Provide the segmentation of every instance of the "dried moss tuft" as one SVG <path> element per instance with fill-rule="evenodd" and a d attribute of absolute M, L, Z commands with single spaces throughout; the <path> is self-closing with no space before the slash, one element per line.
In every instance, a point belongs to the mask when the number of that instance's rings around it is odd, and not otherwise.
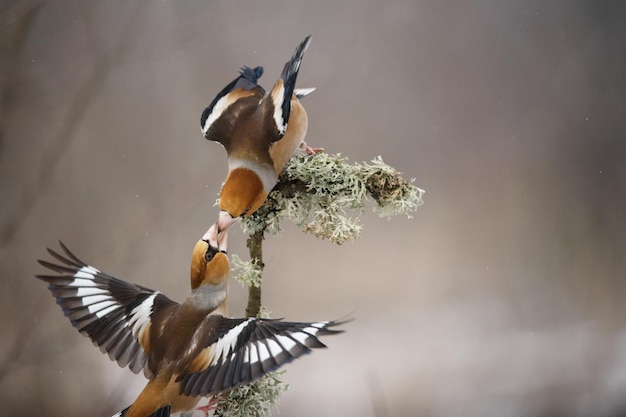
<path fill-rule="evenodd" d="M 351 164 L 341 155 L 329 155 L 323 152 L 312 155 L 297 154 L 291 160 L 281 175 L 277 184 L 262 207 L 249 218 L 242 220 L 242 226 L 246 232 L 252 234 L 260 231 L 275 234 L 280 233 L 282 222 L 287 219 L 293 222 L 305 232 L 322 239 L 327 239 L 336 244 L 342 244 L 357 237 L 362 227 L 358 217 L 364 211 L 368 197 L 376 202 L 375 212 L 384 218 L 403 214 L 410 218 L 412 213 L 422 204 L 424 191 L 413 184 L 414 180 L 406 181 L 395 169 L 384 163 L 380 155 L 369 163 Z"/>
<path fill-rule="evenodd" d="M 277 407 L 281 395 L 289 389 L 289 385 L 281 381 L 280 378 L 285 371 L 279 372 L 272 372 L 249 384 L 240 386 L 220 396 L 217 400 L 217 407 L 214 413 L 215 417 L 266 417 L 271 415 L 271 409 Z"/>

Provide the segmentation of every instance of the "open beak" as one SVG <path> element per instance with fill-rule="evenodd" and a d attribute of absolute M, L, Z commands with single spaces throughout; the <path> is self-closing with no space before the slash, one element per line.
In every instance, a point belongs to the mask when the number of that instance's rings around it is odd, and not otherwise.
<path fill-rule="evenodd" d="M 217 224 L 213 224 L 202 237 L 202 240 L 206 241 L 212 247 L 218 250 L 219 250 L 219 247 L 217 231 Z"/>
<path fill-rule="evenodd" d="M 213 224 L 205 234 L 202 239 L 208 242 L 210 246 L 220 251 L 227 252 L 227 242 L 228 228 L 238 220 L 238 218 L 233 218 L 227 211 L 220 211 L 217 223 Z"/>
<path fill-rule="evenodd" d="M 233 224 L 239 220 L 239 218 L 235 218 L 227 211 L 221 210 L 219 214 L 217 225 L 217 232 L 219 236 L 222 232 L 226 232 L 229 227 Z"/>

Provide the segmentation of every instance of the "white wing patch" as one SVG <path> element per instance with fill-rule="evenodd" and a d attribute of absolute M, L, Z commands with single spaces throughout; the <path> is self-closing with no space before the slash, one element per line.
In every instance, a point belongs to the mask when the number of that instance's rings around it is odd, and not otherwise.
<path fill-rule="evenodd" d="M 97 269 L 82 262 L 61 243 L 65 256 L 50 249 L 48 251 L 60 264 L 39 260 L 41 265 L 56 272 L 56 275 L 37 275 L 38 278 L 48 283 L 51 292 L 74 327 L 82 334 L 90 338 L 95 345 L 104 353 L 108 353 L 109 357 L 123 367 L 128 366 L 135 374 L 142 370 L 148 377 L 152 376 L 146 365 L 146 354 L 139 340 L 145 328 L 149 326 L 149 320 L 155 298 L 158 294 L 149 289 L 133 285 L 101 272 Z M 167 299 L 166 303 L 174 303 Z"/>
<path fill-rule="evenodd" d="M 201 130 L 205 136 L 211 126 L 222 114 L 235 100 L 231 100 L 228 94 L 226 94 L 217 101 L 205 123 Z"/>
<path fill-rule="evenodd" d="M 296 342 L 292 339 L 286 336 L 280 335 L 276 335 L 275 337 L 285 350 L 289 351 L 294 347 L 296 346 Z"/>
<path fill-rule="evenodd" d="M 97 269 L 90 266 L 86 266 L 84 267 L 83 267 L 74 274 L 75 279 L 76 278 L 83 278 L 89 280 L 89 284 L 86 285 L 89 285 L 94 286 L 95 284 L 92 280 L 100 271 Z M 73 283 L 69 285 L 75 286 L 77 286 Z"/>
<path fill-rule="evenodd" d="M 78 288 L 76 295 L 78 297 L 84 297 L 96 295 L 107 295 L 108 293 L 105 289 L 94 287 L 86 287 L 82 286 Z"/>
<path fill-rule="evenodd" d="M 306 340 L 312 335 L 305 333 L 301 332 L 297 332 L 295 333 L 291 333 L 290 336 L 298 342 L 302 344 L 306 344 Z"/>
<path fill-rule="evenodd" d="M 98 318 L 101 318 L 120 308 L 120 306 L 116 303 L 112 301 L 111 302 L 105 305 L 101 305 L 97 307 L 99 308 L 94 308 L 95 313 Z M 92 306 L 89 306 L 89 312 L 92 313 Z"/>
<path fill-rule="evenodd" d="M 310 338 L 315 338 L 318 332 L 328 324 L 328 322 L 319 322 L 317 323 L 311 323 L 306 327 L 297 331 L 290 331 L 288 336 L 276 334 L 271 338 L 264 338 L 254 342 L 250 342 L 243 348 L 243 363 L 254 364 L 265 361 L 271 358 L 275 358 L 284 352 L 290 353 L 298 344 L 306 346 Z M 223 364 L 226 360 L 233 361 L 235 357 L 227 358 L 233 352 L 238 338 L 243 329 L 254 319 L 249 319 L 233 328 L 215 343 L 211 349 L 213 355 L 213 359 L 210 365 Z"/>
<path fill-rule="evenodd" d="M 316 349 L 326 347 L 317 337 L 341 332 L 329 328 L 342 322 L 315 322 L 303 323 L 249 318 L 242 322 L 231 323 L 232 328 L 224 333 L 220 332 L 223 336 L 211 345 L 209 354 L 213 355 L 211 361 L 205 369 L 182 376 L 181 393 L 190 396 L 209 396 L 252 381 Z M 229 324 L 229 318 L 224 322 L 217 321 L 219 330 L 221 323 Z"/>
<path fill-rule="evenodd" d="M 81 268 L 76 272 L 73 275 L 75 279 L 71 283 L 67 284 L 72 287 L 93 286 L 97 285 L 92 281 L 98 272 L 95 268 L 87 266 Z"/>
<path fill-rule="evenodd" d="M 129 318 L 128 325 L 132 327 L 132 332 L 135 337 L 140 340 L 147 326 L 150 322 L 150 317 L 152 313 L 152 309 L 155 297 L 161 292 L 157 291 L 148 297 L 140 304 L 133 309 L 131 313 Z"/>
<path fill-rule="evenodd" d="M 262 362 L 270 358 L 270 353 L 267 347 L 264 343 L 260 342 L 257 345 L 259 353 L 259 360 Z"/>
<path fill-rule="evenodd" d="M 111 296 L 107 294 L 108 295 L 95 295 L 83 297 L 82 301 L 83 305 L 88 306 L 91 308 L 91 306 L 111 300 Z"/>
<path fill-rule="evenodd" d="M 232 351 L 234 351 L 235 347 L 238 337 L 241 332 L 254 319 L 249 319 L 245 321 L 234 327 L 230 330 L 221 338 L 216 342 L 212 348 L 214 353 L 212 363 L 212 365 L 219 363 L 224 363 Z"/>
<path fill-rule="evenodd" d="M 279 344 L 279 343 L 272 339 L 266 339 L 267 346 L 269 349 L 269 354 L 273 357 L 278 355 L 283 352 L 285 348 Z"/>
<path fill-rule="evenodd" d="M 311 327 L 307 327 L 303 329 L 302 330 L 302 331 L 309 334 L 313 336 L 315 336 L 319 330 L 319 328 Z"/>
<path fill-rule="evenodd" d="M 272 100 L 274 107 L 274 111 L 273 116 L 276 126 L 281 136 L 285 133 L 287 127 L 287 123 L 285 123 L 283 114 L 282 110 L 282 106 L 284 98 L 284 86 L 281 82 L 281 87 L 276 93 L 272 94 Z"/>
<path fill-rule="evenodd" d="M 258 362 L 259 358 L 258 352 L 257 348 L 255 344 L 250 344 L 249 347 L 250 347 L 249 362 L 250 364 Z"/>

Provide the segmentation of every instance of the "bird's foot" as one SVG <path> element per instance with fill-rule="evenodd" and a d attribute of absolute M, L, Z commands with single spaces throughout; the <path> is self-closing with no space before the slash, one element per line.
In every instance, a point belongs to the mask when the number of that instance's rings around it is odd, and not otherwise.
<path fill-rule="evenodd" d="M 304 142 L 300 145 L 300 148 L 305 151 L 307 155 L 311 155 L 319 152 L 324 151 L 324 148 L 313 148 L 309 146 Z"/>
<path fill-rule="evenodd" d="M 205 417 L 209 417 L 209 412 L 214 411 L 217 409 L 218 403 L 218 396 L 214 396 L 209 399 L 209 401 L 206 405 L 202 406 L 198 406 L 195 410 L 203 413 Z"/>

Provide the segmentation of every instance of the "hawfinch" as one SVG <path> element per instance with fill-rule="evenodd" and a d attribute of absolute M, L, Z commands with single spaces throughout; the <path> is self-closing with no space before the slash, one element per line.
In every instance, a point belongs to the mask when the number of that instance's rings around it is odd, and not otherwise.
<path fill-rule="evenodd" d="M 201 129 L 205 138 L 222 144 L 226 149 L 228 161 L 228 174 L 220 194 L 220 212 L 217 224 L 211 232 L 210 244 L 219 248 L 228 227 L 241 217 L 249 216 L 259 208 L 277 182 L 279 175 L 293 154 L 300 148 L 309 153 L 317 152 L 322 148 L 310 148 L 304 141 L 308 124 L 306 112 L 299 99 L 313 92 L 315 88 L 295 89 L 296 80 L 302 59 L 310 40 L 310 35 L 297 47 L 293 56 L 285 65 L 280 77 L 268 93 L 256 83 L 263 72 L 263 67 L 250 68 L 243 66 L 239 77 L 226 86 L 203 112 L 201 118 Z"/>
<path fill-rule="evenodd" d="M 49 284 L 49 288 L 73 326 L 122 367 L 128 366 L 135 374 L 142 370 L 149 381 L 132 405 L 116 415 L 128 417 L 169 416 L 170 412 L 190 416 L 202 396 L 211 396 L 252 381 L 309 352 L 314 348 L 326 347 L 319 341 L 318 336 L 342 332 L 331 328 L 340 322 L 293 323 L 278 320 L 247 318 L 228 318 L 219 313 L 226 300 L 226 287 L 229 275 L 229 262 L 226 254 L 211 247 L 206 240 L 200 240 L 193 249 L 191 272 L 191 295 L 181 304 L 174 302 L 160 292 L 120 280 L 84 263 L 60 243 L 64 255 L 48 249 L 56 263 L 40 260 L 40 264 L 57 274 L 36 276 Z"/>

